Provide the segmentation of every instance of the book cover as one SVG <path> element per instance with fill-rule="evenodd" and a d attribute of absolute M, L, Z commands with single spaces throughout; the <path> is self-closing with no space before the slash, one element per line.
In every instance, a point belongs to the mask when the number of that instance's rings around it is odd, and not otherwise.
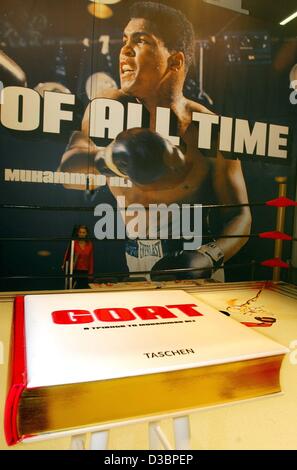
<path fill-rule="evenodd" d="M 285 347 L 223 315 L 213 308 L 181 290 L 153 291 L 145 291 L 28 295 L 16 298 L 14 316 L 10 383 L 5 410 L 5 431 L 8 444 L 12 445 L 29 436 L 54 431 L 174 411 L 190 409 L 280 392 L 279 373 L 283 356 L 288 351 Z"/>

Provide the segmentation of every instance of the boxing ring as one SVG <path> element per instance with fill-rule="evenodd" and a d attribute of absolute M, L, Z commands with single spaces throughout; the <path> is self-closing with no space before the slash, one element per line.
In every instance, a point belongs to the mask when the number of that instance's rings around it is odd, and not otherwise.
<path fill-rule="evenodd" d="M 182 410 L 150 416 L 139 416 L 126 420 L 67 430 L 31 437 L 16 446 L 20 449 L 102 449 L 115 448 L 186 449 L 231 449 L 296 448 L 295 425 L 297 414 L 295 399 L 297 392 L 296 370 L 297 360 L 297 333 L 296 310 L 297 289 L 292 285 L 279 281 L 281 269 L 289 269 L 289 265 L 281 260 L 283 243 L 295 240 L 289 235 L 283 233 L 286 208 L 296 206 L 296 202 L 286 199 L 286 187 L 284 178 L 278 178 L 279 190 L 277 199 L 260 204 L 276 207 L 276 222 L 275 231 L 251 235 L 263 239 L 269 238 L 275 240 L 274 258 L 263 260 L 262 265 L 273 269 L 273 281 L 251 281 L 235 283 L 218 283 L 201 279 L 193 279 L 162 281 L 121 282 L 117 283 L 104 282 L 105 275 L 96 275 L 90 284 L 91 292 L 122 292 L 141 290 L 149 291 L 164 290 L 181 289 L 225 314 L 255 329 L 288 347 L 290 351 L 283 364 L 281 380 L 283 393 L 275 396 L 262 397 L 226 404 L 206 407 L 198 409 Z M 1 367 L 3 376 L 7 376 L 10 339 L 14 299 L 18 292 L 2 292 L 0 296 L 1 313 L 0 320 L 0 334 L 2 362 Z M 5 399 L 5 388 L 2 380 L 1 393 L 1 417 Z M 72 285 L 67 283 L 68 291 L 78 296 L 82 290 L 68 290 Z M 64 279 L 71 280 L 73 276 L 72 268 Z M 6 448 L 1 430 L 0 446 Z M 20 208 L 21 206 L 2 205 L 3 208 Z M 24 210 L 34 210 L 33 206 L 23 206 Z M 195 271 L 192 267 L 180 271 Z M 62 293 L 65 291 L 49 291 L 49 293 Z M 37 290 L 36 295 L 46 293 Z M 170 270 L 170 274 L 174 274 L 177 270 Z"/>

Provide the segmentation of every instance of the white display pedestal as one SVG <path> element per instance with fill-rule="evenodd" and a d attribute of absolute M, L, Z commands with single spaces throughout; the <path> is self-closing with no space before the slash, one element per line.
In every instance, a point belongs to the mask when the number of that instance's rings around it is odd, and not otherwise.
<path fill-rule="evenodd" d="M 190 439 L 191 435 L 190 431 L 189 416 L 176 413 L 175 414 L 156 416 L 152 421 L 152 417 L 133 419 L 116 423 L 112 423 L 106 426 L 102 425 L 95 426 L 45 434 L 29 438 L 23 441 L 26 445 L 34 442 L 69 437 L 71 437 L 69 450 L 108 450 L 109 431 L 113 428 L 131 425 L 142 422 L 148 424 L 148 448 L 152 450 L 164 449 L 167 450 L 185 450 L 190 449 Z M 174 446 L 172 444 L 162 428 L 161 420 L 169 419 L 172 419 L 172 423 L 174 435 Z"/>

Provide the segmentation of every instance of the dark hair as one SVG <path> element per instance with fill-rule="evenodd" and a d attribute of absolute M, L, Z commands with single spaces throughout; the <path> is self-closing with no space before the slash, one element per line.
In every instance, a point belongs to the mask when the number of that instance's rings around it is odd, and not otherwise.
<path fill-rule="evenodd" d="M 78 236 L 78 233 L 80 229 L 85 229 L 87 233 L 87 236 L 89 236 L 89 230 L 87 226 L 85 225 L 77 225 L 75 228 L 75 236 Z"/>
<path fill-rule="evenodd" d="M 182 12 L 166 5 L 149 1 L 140 1 L 133 4 L 130 8 L 130 18 L 144 18 L 152 23 L 153 31 L 163 40 L 165 45 L 169 51 L 181 51 L 185 54 L 186 68 L 188 69 L 194 58 L 195 42 L 195 38 L 193 26 L 191 23 Z"/>

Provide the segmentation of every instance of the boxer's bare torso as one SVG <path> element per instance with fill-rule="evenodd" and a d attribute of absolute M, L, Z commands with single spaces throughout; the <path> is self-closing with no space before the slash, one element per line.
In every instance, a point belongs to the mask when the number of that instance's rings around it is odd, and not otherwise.
<path fill-rule="evenodd" d="M 185 167 L 183 172 L 175 176 L 171 173 L 159 179 L 153 183 L 142 185 L 133 183 L 132 188 L 114 187 L 110 185 L 110 190 L 114 196 L 125 196 L 127 205 L 135 203 L 141 204 L 147 207 L 148 204 L 159 203 L 169 204 L 173 202 L 180 203 L 197 203 L 205 198 L 205 184 L 209 177 L 212 168 L 214 164 L 214 158 L 205 157 L 199 150 L 197 144 L 197 127 L 192 122 L 192 112 L 198 112 L 211 113 L 204 106 L 184 98 L 177 104 L 175 104 L 170 108 L 177 118 L 178 126 L 178 134 L 186 144 L 185 161 Z M 105 98 L 124 100 L 127 96 L 119 90 L 106 93 Z M 82 126 L 82 131 L 87 138 L 89 130 L 89 113 L 87 109 Z M 150 130 L 155 131 L 155 114 L 151 112 Z"/>

